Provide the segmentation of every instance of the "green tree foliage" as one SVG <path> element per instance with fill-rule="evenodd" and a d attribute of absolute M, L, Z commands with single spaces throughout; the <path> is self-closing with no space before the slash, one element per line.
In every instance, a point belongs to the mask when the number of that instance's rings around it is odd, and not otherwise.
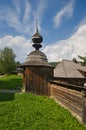
<path fill-rule="evenodd" d="M 8 74 L 12 73 L 16 68 L 16 66 L 15 57 L 16 57 L 12 49 L 7 47 L 6 47 L 2 50 L 0 50 L 0 72 Z"/>
<path fill-rule="evenodd" d="M 82 56 L 78 55 L 78 57 L 82 60 L 83 60 L 81 63 L 81 65 L 86 66 L 86 56 Z"/>
<path fill-rule="evenodd" d="M 50 62 L 49 64 L 54 67 L 55 67 L 61 62 Z"/>

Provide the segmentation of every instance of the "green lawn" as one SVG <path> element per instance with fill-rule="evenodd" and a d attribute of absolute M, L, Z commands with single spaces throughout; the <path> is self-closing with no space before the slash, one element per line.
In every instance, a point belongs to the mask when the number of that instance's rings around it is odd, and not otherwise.
<path fill-rule="evenodd" d="M 61 107 L 52 99 L 50 99 L 46 97 L 38 96 L 30 94 L 6 94 L 2 93 L 1 95 L 0 93 L 0 130 L 86 130 L 86 127 L 82 126 L 73 116 L 71 116 L 70 112 L 69 112 Z"/>
<path fill-rule="evenodd" d="M 13 90 L 13 89 L 17 90 L 22 88 L 22 77 L 21 76 L 13 75 L 6 75 L 1 77 L 0 78 L 0 89 L 8 89 Z"/>

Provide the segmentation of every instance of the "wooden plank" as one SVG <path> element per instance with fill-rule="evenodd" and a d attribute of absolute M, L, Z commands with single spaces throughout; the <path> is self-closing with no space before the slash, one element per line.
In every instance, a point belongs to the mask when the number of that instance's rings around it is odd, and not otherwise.
<path fill-rule="evenodd" d="M 60 85 L 51 84 L 50 91 L 51 96 L 58 102 L 59 102 L 75 113 L 79 116 L 81 117 L 83 123 L 86 124 L 86 93 L 85 91 L 83 95 L 82 92 L 77 92 L 79 91 L 69 89 L 64 87 L 58 86 Z"/>
<path fill-rule="evenodd" d="M 56 91 L 60 91 L 68 95 L 72 96 L 76 98 L 78 98 L 78 100 L 81 100 L 82 94 L 79 95 L 75 93 L 75 90 L 72 94 L 71 91 L 69 89 L 67 90 L 66 91 L 57 87 L 58 88 L 51 87 L 51 91 L 55 90 Z"/>
<path fill-rule="evenodd" d="M 72 110 L 72 111 L 80 116 L 82 115 L 82 110 L 78 107 L 77 107 L 71 103 L 67 100 L 66 100 L 63 98 L 56 95 L 54 95 L 53 98 L 58 101 L 64 105 L 68 108 Z"/>
<path fill-rule="evenodd" d="M 76 94 L 69 92 L 71 91 L 64 91 L 60 89 L 56 88 L 51 88 L 52 91 L 56 91 L 64 93 L 68 96 L 73 96 L 75 99 L 78 98 L 78 100 L 81 100 L 81 96 L 75 95 Z"/>
<path fill-rule="evenodd" d="M 70 99 L 66 97 L 62 94 L 55 92 L 51 94 L 54 95 L 52 96 L 56 95 L 70 102 L 71 104 L 71 102 L 78 107 L 81 107 L 81 102 L 77 101 L 78 102 L 74 102 Z"/>
<path fill-rule="evenodd" d="M 71 101 L 76 105 L 81 106 L 81 99 L 77 98 L 78 96 L 77 97 L 73 97 L 73 95 L 71 95 L 68 93 L 63 92 L 59 90 L 59 91 L 55 89 L 56 90 L 51 90 L 51 95 L 55 94 L 54 93 L 65 98 L 67 100 Z"/>
<path fill-rule="evenodd" d="M 51 89 L 55 89 L 53 88 L 59 89 L 66 92 L 67 91 L 68 92 L 69 90 L 69 92 L 79 96 L 80 98 L 82 96 L 81 92 L 75 91 L 77 90 L 72 90 L 64 87 L 53 85 L 51 85 Z"/>
<path fill-rule="evenodd" d="M 71 93 L 75 93 L 75 95 L 77 95 L 81 96 L 81 92 L 67 88 L 57 85 L 53 84 L 51 84 L 51 88 L 54 87 L 52 88 L 56 88 L 66 91 L 70 91 Z"/>

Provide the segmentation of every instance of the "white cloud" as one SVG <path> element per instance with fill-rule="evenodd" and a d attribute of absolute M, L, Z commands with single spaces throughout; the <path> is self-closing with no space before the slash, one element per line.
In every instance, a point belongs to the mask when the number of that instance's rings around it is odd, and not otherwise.
<path fill-rule="evenodd" d="M 12 0 L 12 2 L 14 6 L 14 10 L 15 10 L 17 14 L 20 14 L 21 8 L 21 0 Z M 8 6 L 8 8 L 9 8 L 9 7 Z"/>
<path fill-rule="evenodd" d="M 30 51 L 33 50 L 32 46 L 32 42 L 24 37 L 20 36 L 16 36 L 14 37 L 10 35 L 7 35 L 7 36 L 0 38 L 0 45 L 1 49 L 0 47 L 1 51 L 4 47 L 9 47 L 13 49 L 13 50 L 16 55 L 16 60 L 19 61 L 24 62 L 26 57 L 27 57 L 27 53 L 28 53 L 32 52 Z"/>
<path fill-rule="evenodd" d="M 38 22 L 41 22 L 41 17 L 43 16 L 43 12 L 44 13 L 47 6 L 46 2 L 48 1 L 46 0 L 40 0 L 35 10 L 33 10 L 33 15 L 35 20 L 38 20 Z"/>
<path fill-rule="evenodd" d="M 42 16 L 43 18 L 43 13 L 45 12 L 46 2 L 45 0 L 43 1 L 44 0 L 37 1 L 37 9 L 36 7 L 35 9 L 33 4 L 32 6 L 28 0 L 23 1 L 19 0 L 19 1 L 17 0 L 13 1 L 15 0 L 11 1 L 13 2 L 13 6 L 11 6 L 7 4 L 6 7 L 2 7 L 0 10 L 0 21 L 5 21 L 8 25 L 8 26 L 13 28 L 17 31 L 15 32 L 18 32 L 22 34 L 31 35 L 33 33 L 34 29 L 35 25 L 34 27 L 34 21 L 35 23 L 37 19 L 39 21 L 39 25 L 40 27 Z"/>
<path fill-rule="evenodd" d="M 39 2 L 38 2 L 36 7 L 34 9 L 32 13 L 33 17 L 34 21 L 33 19 L 34 23 L 33 21 L 33 28 L 34 26 L 33 32 L 35 32 L 36 28 L 36 23 L 37 21 L 39 31 L 41 31 L 41 25 L 42 19 L 46 10 L 47 6 L 47 0 L 39 0 Z M 31 23 L 32 25 L 32 20 Z M 43 27 L 42 30 L 43 32 Z"/>
<path fill-rule="evenodd" d="M 57 28 L 62 24 L 62 22 L 67 20 L 73 15 L 74 5 L 74 1 L 73 0 L 69 2 L 68 5 L 67 5 L 58 12 L 56 14 L 53 20 L 54 21 L 54 25 L 56 29 Z"/>
<path fill-rule="evenodd" d="M 29 2 L 27 0 L 25 3 L 25 8 L 23 20 L 24 23 L 28 23 L 30 18 L 31 8 L 31 6 Z"/>
<path fill-rule="evenodd" d="M 81 55 L 83 56 L 86 52 L 86 24 L 82 25 L 81 25 L 75 33 L 70 37 L 68 39 L 62 40 L 47 46 L 42 50 L 47 56 L 49 61 L 58 61 L 64 59 L 70 59 L 70 60 L 74 58 L 77 58 L 77 55 Z M 32 44 L 31 40 L 29 40 L 22 36 L 15 36 L 15 37 L 11 35 L 6 35 L 8 36 L 5 36 L 1 38 L 0 39 L 0 47 L 1 47 L 0 49 L 2 49 L 7 46 L 13 48 L 14 52 L 16 54 L 16 58 L 17 62 L 18 60 L 22 62 L 24 62 L 26 57 L 28 56 L 26 55 L 35 49 L 32 48 Z"/>
<path fill-rule="evenodd" d="M 2 8 L 0 11 L 0 19 L 1 21 L 5 21 L 8 25 L 9 27 L 13 27 L 17 32 L 25 32 L 26 30 L 23 23 L 21 22 L 19 17 L 20 17 L 21 14 L 18 12 L 12 9 L 12 7 L 7 6 L 7 8 Z"/>
<path fill-rule="evenodd" d="M 79 23 L 76 27 L 75 29 L 77 29 L 81 26 L 85 24 L 86 24 L 86 16 L 84 16 L 84 17 Z"/>
<path fill-rule="evenodd" d="M 86 52 L 86 24 L 82 25 L 78 28 L 78 29 L 72 36 L 67 39 L 59 41 L 55 43 L 54 43 L 51 45 L 46 46 L 43 50 L 46 54 L 48 57 L 49 61 L 58 61 L 64 59 L 68 59 L 72 60 L 74 58 L 79 58 L 76 56 L 80 55 L 84 56 Z"/>

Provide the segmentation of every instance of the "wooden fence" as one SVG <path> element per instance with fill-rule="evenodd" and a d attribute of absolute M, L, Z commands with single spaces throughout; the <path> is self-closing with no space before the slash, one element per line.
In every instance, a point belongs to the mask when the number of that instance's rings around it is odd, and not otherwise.
<path fill-rule="evenodd" d="M 83 91 L 80 91 L 69 88 L 70 87 L 66 85 L 66 87 L 63 85 L 59 83 L 57 83 L 51 82 L 50 89 L 50 93 L 53 98 L 58 102 L 60 102 L 60 103 L 68 108 L 77 115 L 78 119 L 83 123 L 86 124 L 86 93 L 83 89 Z"/>

